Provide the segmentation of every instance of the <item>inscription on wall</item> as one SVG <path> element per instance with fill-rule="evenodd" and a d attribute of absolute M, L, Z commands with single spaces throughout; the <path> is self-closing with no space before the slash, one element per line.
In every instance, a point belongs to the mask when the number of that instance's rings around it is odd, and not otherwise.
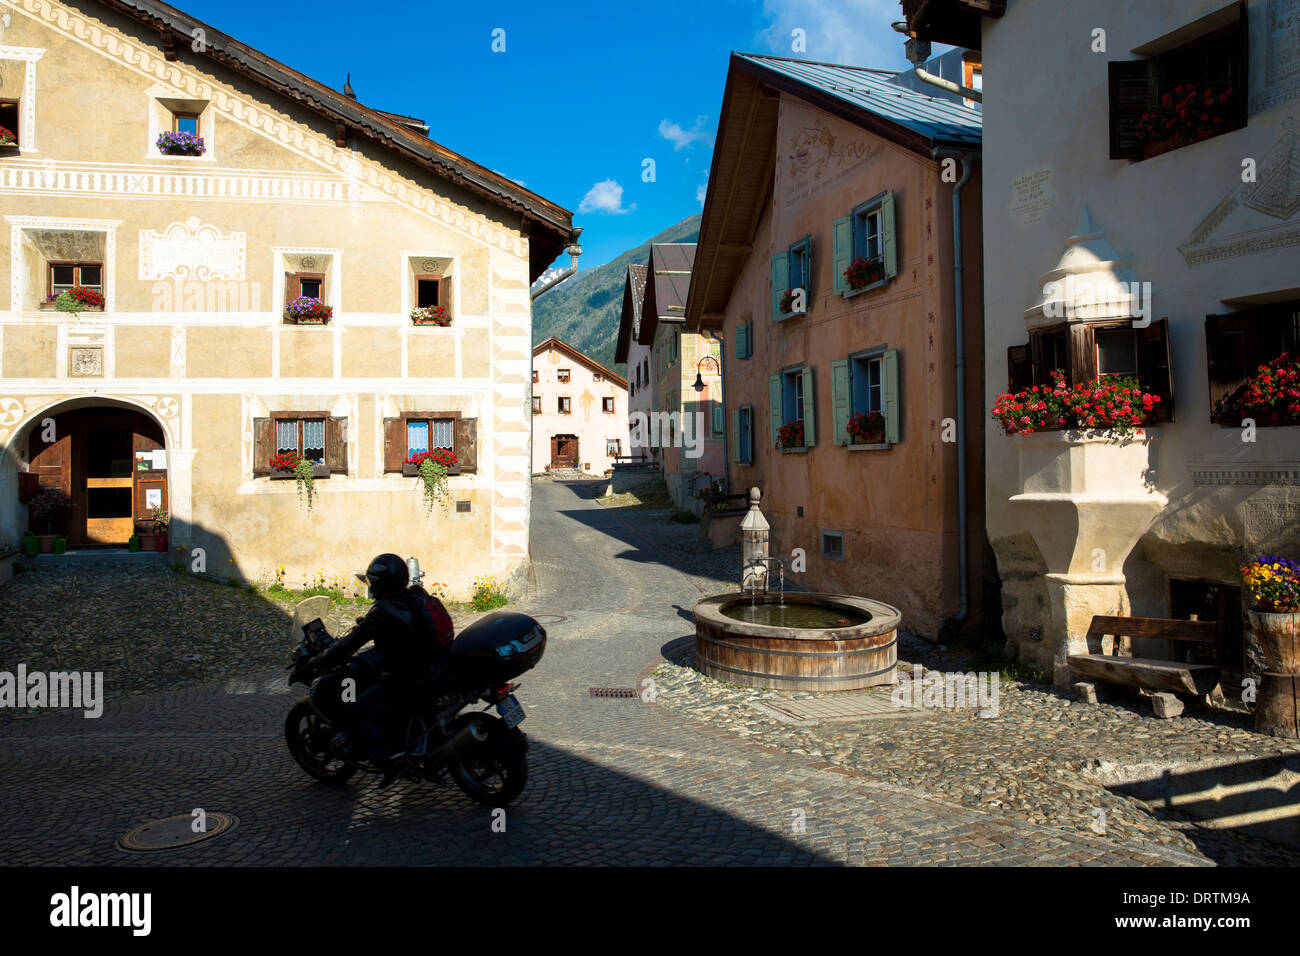
<path fill-rule="evenodd" d="M 1022 226 L 1035 225 L 1041 222 L 1046 212 L 1056 202 L 1056 194 L 1052 184 L 1052 169 L 1042 168 L 1024 173 L 1012 180 L 1012 200 L 1009 208 L 1012 218 Z"/>
<path fill-rule="evenodd" d="M 149 280 L 167 278 L 209 280 L 213 279 L 240 280 L 245 278 L 246 233 L 238 232 L 223 236 L 215 226 L 202 224 L 197 217 L 190 217 L 183 223 L 172 223 L 164 231 L 140 230 L 140 278 Z"/>

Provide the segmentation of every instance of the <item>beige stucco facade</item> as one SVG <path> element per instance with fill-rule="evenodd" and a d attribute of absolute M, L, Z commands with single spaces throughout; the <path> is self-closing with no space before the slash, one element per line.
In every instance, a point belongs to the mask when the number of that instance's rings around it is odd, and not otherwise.
<path fill-rule="evenodd" d="M 613 468 L 615 456 L 628 454 L 628 388 L 625 380 L 571 347 L 551 338 L 534 348 L 532 396 L 534 400 L 532 473 L 541 475 L 553 465 L 557 453 L 573 461 L 573 467 L 590 474 L 603 475 Z M 567 399 L 567 411 L 560 411 L 561 399 Z M 576 441 L 576 448 L 569 446 L 569 441 Z M 568 381 L 560 381 L 566 372 Z"/>
<path fill-rule="evenodd" d="M 204 549 L 208 570 L 266 580 L 283 564 L 291 587 L 305 574 L 344 577 L 380 550 L 412 555 L 454 595 L 465 596 L 476 574 L 510 580 L 526 561 L 530 491 L 529 355 L 531 331 L 529 242 L 517 215 L 357 136 L 340 147 L 335 128 L 320 116 L 197 55 L 167 60 L 155 34 L 90 3 L 85 10 L 48 0 L 1 2 L 0 71 L 6 92 L 21 82 L 24 92 L 19 154 L 0 158 L 0 446 L 0 538 L 13 544 L 27 528 L 27 509 L 17 502 L 17 474 L 30 466 L 32 429 L 46 417 L 78 407 L 124 407 L 145 412 L 163 430 L 173 546 Z M 449 478 L 451 508 L 425 511 L 417 479 L 385 467 L 385 421 L 411 413 L 443 413 L 469 421 L 477 468 Z M 293 482 L 255 473 L 255 422 L 298 410 L 340 419 L 342 467 L 316 481 L 317 501 L 309 513 Z M 53 261 L 102 262 L 105 308 L 78 314 L 41 310 Z M 202 157 L 160 156 L 152 141 L 178 101 L 198 113 L 207 148 Z M 283 313 L 288 275 L 321 275 L 323 300 L 334 312 L 326 326 L 287 325 Z M 450 327 L 416 327 L 408 316 L 420 273 L 442 276 L 452 319 Z"/>

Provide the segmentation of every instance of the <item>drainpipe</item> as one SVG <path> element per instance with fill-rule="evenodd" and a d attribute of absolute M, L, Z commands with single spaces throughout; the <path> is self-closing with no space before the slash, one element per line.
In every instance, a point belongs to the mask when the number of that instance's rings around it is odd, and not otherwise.
<path fill-rule="evenodd" d="M 932 44 L 927 40 L 921 40 L 911 37 L 906 20 L 890 24 L 895 31 L 909 37 L 905 45 L 906 56 L 913 65 L 916 77 L 929 84 L 972 100 L 982 103 L 982 93 L 930 73 L 923 68 L 923 64 L 929 59 Z M 924 12 L 924 4 L 915 17 L 919 20 Z"/>
<path fill-rule="evenodd" d="M 729 455 L 728 424 L 728 418 L 726 414 L 725 391 L 722 362 L 725 355 L 725 339 L 715 331 L 710 329 L 707 336 L 720 344 L 720 355 L 718 360 L 719 370 L 719 401 L 722 405 L 724 412 L 723 433 L 724 459 L 723 464 L 724 494 L 730 494 L 729 469 L 730 460 Z"/>
<path fill-rule="evenodd" d="M 969 607 L 968 568 L 968 538 L 967 519 L 968 507 L 965 414 L 965 366 L 962 220 L 960 202 L 962 190 L 970 178 L 976 153 L 970 151 L 936 147 L 931 152 L 933 159 L 953 158 L 961 162 L 962 174 L 953 191 L 953 228 L 954 250 L 953 282 L 954 294 L 954 335 L 956 355 L 955 370 L 957 401 L 956 425 L 957 429 L 958 482 L 959 588 L 960 602 L 958 612 L 952 620 L 954 624 L 960 624 L 967 618 Z"/>
<path fill-rule="evenodd" d="M 530 293 L 530 299 L 535 300 L 543 294 L 575 274 L 577 270 L 577 261 L 582 252 L 579 242 L 579 237 L 583 231 L 583 227 L 578 227 L 573 230 L 570 236 L 570 243 L 566 249 L 571 259 L 571 265 L 558 275 L 547 281 L 544 285 Z"/>

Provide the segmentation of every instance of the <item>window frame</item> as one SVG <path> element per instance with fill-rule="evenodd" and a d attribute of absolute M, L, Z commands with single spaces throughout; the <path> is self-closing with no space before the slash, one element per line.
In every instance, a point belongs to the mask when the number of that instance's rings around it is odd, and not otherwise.
<path fill-rule="evenodd" d="M 101 296 L 105 294 L 104 285 L 104 265 L 103 261 L 87 260 L 46 260 L 46 302 L 53 295 L 55 286 L 53 272 L 56 267 L 61 268 L 70 267 L 74 269 L 74 280 L 71 286 L 65 288 L 83 288 L 99 292 Z M 100 268 L 100 283 L 87 285 L 81 281 L 81 270 L 87 266 Z"/>
<path fill-rule="evenodd" d="M 202 139 L 202 113 L 186 112 L 173 110 L 169 110 L 172 119 L 171 128 L 171 132 L 180 134 L 179 123 L 181 119 L 193 119 L 195 126 L 194 136 Z"/>
<path fill-rule="evenodd" d="M 331 305 L 327 298 L 327 292 L 326 273 L 308 272 L 287 273 L 285 306 L 294 299 L 304 295 L 302 291 L 302 279 L 319 282 L 321 295 L 315 298 L 323 305 Z"/>
<path fill-rule="evenodd" d="M 457 455 L 458 461 L 462 460 L 462 449 L 457 448 L 456 437 L 457 421 L 463 417 L 461 411 L 433 411 L 422 410 L 411 412 L 402 412 L 399 417 L 402 422 L 406 454 L 402 458 L 410 457 L 409 429 L 412 422 L 428 422 L 430 427 L 430 435 L 432 435 L 432 423 L 436 421 L 446 421 L 451 423 L 452 431 L 452 452 Z M 404 463 L 401 470 L 404 475 L 418 475 L 418 466 L 408 465 Z M 448 475 L 461 474 L 462 463 L 448 468 Z"/>
<path fill-rule="evenodd" d="M 752 403 L 741 403 L 735 410 L 735 432 L 736 446 L 733 452 L 735 463 L 744 466 L 752 466 L 754 462 L 754 408 Z"/>
<path fill-rule="evenodd" d="M 616 403 L 614 397 L 602 397 L 602 413 L 609 414 L 616 414 Z"/>
<path fill-rule="evenodd" d="M 556 372 L 557 378 L 557 383 L 562 384 L 569 384 L 571 381 L 571 368 L 557 368 Z"/>
<path fill-rule="evenodd" d="M 557 414 L 562 414 L 567 415 L 572 414 L 572 401 L 570 396 L 557 396 Z"/>
<path fill-rule="evenodd" d="M 8 151 L 14 154 L 18 153 L 23 142 L 23 132 L 21 128 L 22 118 L 22 98 L 0 97 L 0 108 L 13 106 L 14 116 L 12 127 L 0 120 L 0 126 L 6 126 L 14 135 L 15 143 L 0 148 L 0 150 Z"/>
<path fill-rule="evenodd" d="M 271 422 L 272 455 L 281 453 L 278 441 L 278 424 L 283 421 L 294 421 L 297 425 L 297 447 L 292 451 L 305 457 L 303 442 L 306 421 L 322 421 L 323 436 L 322 457 L 319 461 L 313 460 L 313 477 L 327 479 L 331 476 L 329 465 L 329 428 L 326 423 L 332 417 L 328 411 L 313 410 L 311 411 L 271 411 L 268 416 Z M 269 476 L 273 481 L 293 478 L 293 472 L 279 471 L 272 469 Z"/>
<path fill-rule="evenodd" d="M 542 414 L 542 396 L 538 395 L 534 395 L 532 398 L 532 414 Z"/>
<path fill-rule="evenodd" d="M 828 560 L 842 561 L 846 560 L 845 547 L 845 533 L 839 530 L 827 529 L 820 529 L 821 557 Z M 837 539 L 839 543 L 838 553 L 827 549 L 827 539 Z"/>

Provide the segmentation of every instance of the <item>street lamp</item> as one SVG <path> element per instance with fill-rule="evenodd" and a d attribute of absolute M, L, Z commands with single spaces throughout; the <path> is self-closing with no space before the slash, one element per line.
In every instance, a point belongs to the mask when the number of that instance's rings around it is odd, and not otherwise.
<path fill-rule="evenodd" d="M 713 363 L 716 374 L 721 375 L 720 365 L 716 358 L 710 355 L 706 355 L 697 362 L 697 375 L 692 387 L 697 393 L 704 391 L 705 385 L 699 368 L 706 362 L 711 362 Z"/>

